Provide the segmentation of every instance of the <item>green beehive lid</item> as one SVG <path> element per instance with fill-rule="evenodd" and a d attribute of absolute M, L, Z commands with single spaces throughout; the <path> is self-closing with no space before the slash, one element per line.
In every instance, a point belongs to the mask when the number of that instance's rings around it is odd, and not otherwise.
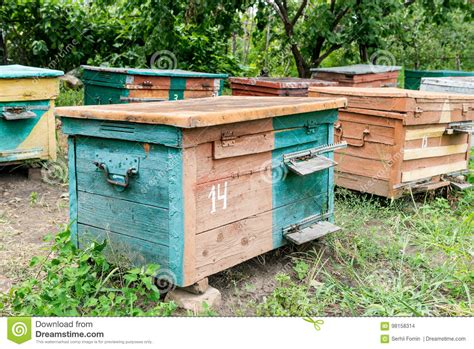
<path fill-rule="evenodd" d="M 440 77 L 461 76 L 474 76 L 474 72 L 470 72 L 450 70 L 435 70 L 431 71 L 423 70 L 411 70 L 405 69 L 405 89 L 420 90 L 421 79 L 425 77 Z"/>
<path fill-rule="evenodd" d="M 45 78 L 58 77 L 64 75 L 64 72 L 57 70 L 53 70 L 49 69 L 26 66 L 20 65 L 0 65 L 0 79 L 8 79 L 31 78 Z"/>
<path fill-rule="evenodd" d="M 188 78 L 192 77 L 203 78 L 226 78 L 229 76 L 226 74 L 220 74 L 208 73 L 189 71 L 177 69 L 148 69 L 126 68 L 103 67 L 89 66 L 85 65 L 81 67 L 85 69 L 85 70 L 101 72 L 117 73 L 122 74 L 137 75 L 154 76 L 173 77 Z"/>

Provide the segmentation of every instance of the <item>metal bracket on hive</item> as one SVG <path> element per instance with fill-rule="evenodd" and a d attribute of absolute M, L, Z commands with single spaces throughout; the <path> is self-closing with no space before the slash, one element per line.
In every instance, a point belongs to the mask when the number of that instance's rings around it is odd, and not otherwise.
<path fill-rule="evenodd" d="M 338 164 L 333 160 L 322 155 L 325 153 L 332 152 L 337 149 L 347 148 L 347 142 L 343 141 L 343 142 L 318 147 L 283 155 L 283 161 L 290 170 L 298 175 L 302 176 L 327 169 Z"/>
<path fill-rule="evenodd" d="M 105 159 L 101 158 L 98 153 L 96 155 L 96 161 L 93 161 L 93 163 L 98 169 L 104 173 L 105 178 L 107 182 L 115 187 L 117 191 L 123 191 L 129 186 L 130 182 L 130 177 L 133 175 L 138 175 L 139 169 L 139 158 L 129 158 L 127 157 L 123 158 L 119 155 L 113 154 L 108 154 L 109 158 Z"/>
<path fill-rule="evenodd" d="M 48 110 L 50 106 L 45 106 L 39 105 L 41 106 L 15 106 L 3 107 L 0 116 L 4 118 L 5 120 L 9 121 L 24 120 L 34 118 L 37 116 L 32 110 Z"/>
<path fill-rule="evenodd" d="M 474 131 L 474 122 L 458 122 L 454 123 L 450 123 L 446 129 L 445 133 L 449 134 L 458 133 L 464 133 L 462 132 L 469 133 L 473 133 Z"/>
<path fill-rule="evenodd" d="M 305 243 L 316 239 L 326 235 L 340 230 L 341 228 L 325 220 L 330 217 L 330 214 L 325 214 L 323 215 L 316 215 L 308 217 L 296 224 L 291 225 L 283 228 L 283 234 L 285 238 L 295 244 L 300 245 Z"/>

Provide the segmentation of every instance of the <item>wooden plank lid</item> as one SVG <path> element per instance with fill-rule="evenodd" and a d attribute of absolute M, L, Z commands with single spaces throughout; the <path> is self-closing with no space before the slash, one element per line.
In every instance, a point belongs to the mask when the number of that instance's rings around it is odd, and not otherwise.
<path fill-rule="evenodd" d="M 83 64 L 82 68 L 86 70 L 101 72 L 117 73 L 122 74 L 134 75 L 153 76 L 171 77 L 192 78 L 190 77 L 199 78 L 221 78 L 225 79 L 229 76 L 226 74 L 219 74 L 199 72 L 189 71 L 177 69 L 145 69 L 127 68 L 105 67 L 100 67 L 84 65 Z"/>
<path fill-rule="evenodd" d="M 233 96 L 217 97 L 137 104 L 100 105 L 93 106 L 67 107 L 56 108 L 56 114 L 63 117 L 108 120 L 154 124 L 161 124 L 187 128 L 202 127 L 290 115 L 339 108 L 346 106 L 346 98 L 318 98 L 296 97 L 255 97 Z"/>
<path fill-rule="evenodd" d="M 375 74 L 390 72 L 396 71 L 400 71 L 402 67 L 398 66 L 372 65 L 371 64 L 355 64 L 357 65 L 342 66 L 338 67 L 320 68 L 313 68 L 309 71 L 317 73 L 320 72 L 341 74 L 350 75 Z"/>
<path fill-rule="evenodd" d="M 26 66 L 20 65 L 0 65 L 0 79 L 7 79 L 30 78 L 47 78 L 58 77 L 64 75 L 64 72 L 57 70 L 53 70 L 49 69 Z"/>
<path fill-rule="evenodd" d="M 437 92 L 392 88 L 370 88 L 348 87 L 310 87 L 308 91 L 326 95 L 343 96 L 376 97 L 384 97 L 405 98 L 422 99 L 443 100 L 447 99 L 454 100 L 461 100 L 474 101 L 474 96 L 470 95 L 443 93 L 445 92 Z"/>

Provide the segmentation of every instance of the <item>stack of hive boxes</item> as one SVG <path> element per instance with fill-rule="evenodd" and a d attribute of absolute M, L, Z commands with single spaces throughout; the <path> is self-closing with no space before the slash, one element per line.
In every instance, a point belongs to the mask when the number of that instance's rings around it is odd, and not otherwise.
<path fill-rule="evenodd" d="M 85 89 L 84 104 L 88 105 L 111 104 L 173 100 L 178 100 L 192 98 L 214 97 L 222 94 L 226 74 L 212 74 L 180 70 L 176 69 L 170 70 L 148 69 L 118 68 L 83 66 L 84 70 L 83 78 Z"/>
<path fill-rule="evenodd" d="M 336 82 L 341 86 L 356 87 L 396 87 L 399 73 L 401 67 L 395 66 L 389 66 L 366 64 L 358 64 L 356 65 L 326 68 L 319 68 L 311 69 L 312 74 L 312 78 Z"/>
<path fill-rule="evenodd" d="M 335 86 L 339 83 L 314 79 L 286 78 L 281 78 L 259 77 L 255 78 L 237 77 L 229 78 L 232 91 L 232 95 L 237 96 L 294 96 L 303 97 L 308 95 L 308 88 L 311 86 Z"/>
<path fill-rule="evenodd" d="M 309 95 L 313 97 L 346 97 L 348 101 L 348 108 L 340 110 L 339 119 L 335 127 L 335 140 L 345 140 L 348 144 L 348 148 L 336 151 L 336 160 L 339 164 L 335 180 L 337 185 L 348 188 L 392 198 L 400 196 L 407 189 L 433 189 L 450 184 L 446 175 L 465 172 L 468 168 L 470 134 L 474 117 L 474 96 L 387 88 L 363 88 L 336 87 L 332 88 L 310 88 Z"/>

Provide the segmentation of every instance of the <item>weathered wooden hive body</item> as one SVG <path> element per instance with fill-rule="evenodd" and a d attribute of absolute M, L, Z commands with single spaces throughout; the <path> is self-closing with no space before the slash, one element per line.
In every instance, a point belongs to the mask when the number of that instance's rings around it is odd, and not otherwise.
<path fill-rule="evenodd" d="M 358 65 L 344 66 L 340 67 L 320 68 L 311 69 L 312 74 L 312 78 L 336 82 L 341 86 L 356 87 L 396 87 L 399 73 L 401 67 L 395 66 L 389 66 L 365 64 L 356 64 Z"/>
<path fill-rule="evenodd" d="M 437 92 L 443 92 L 453 94 L 453 93 L 460 94 L 465 94 L 474 95 L 474 76 L 472 77 L 455 77 L 433 78 L 423 78 L 421 83 L 420 90 L 424 91 Z"/>
<path fill-rule="evenodd" d="M 254 78 L 240 77 L 231 77 L 229 80 L 232 91 L 232 95 L 237 96 L 291 96 L 304 97 L 308 95 L 308 88 L 311 86 L 335 86 L 339 83 L 314 79 L 288 78 L 281 78 L 259 77 Z"/>
<path fill-rule="evenodd" d="M 64 132 L 69 135 L 70 207 L 72 227 L 79 246 L 86 240 L 108 238 L 112 248 L 122 249 L 134 264 L 157 263 L 175 275 L 177 285 L 184 286 L 283 245 L 288 241 L 299 243 L 313 239 L 338 229 L 331 223 L 333 216 L 333 148 L 333 125 L 337 118 L 338 109 L 344 105 L 345 98 L 216 97 L 210 98 L 168 102 L 59 108 L 56 113 L 62 117 Z"/>
<path fill-rule="evenodd" d="M 410 188 L 418 190 L 433 189 L 450 184 L 445 175 L 465 172 L 468 168 L 470 134 L 474 117 L 474 96 L 387 88 L 376 89 L 372 88 L 311 88 L 309 94 L 313 97 L 347 97 L 349 108 L 340 110 L 339 119 L 335 127 L 335 140 L 347 140 L 348 148 L 336 152 L 337 170 L 335 181 L 338 186 L 392 198 L 397 197 Z"/>
<path fill-rule="evenodd" d="M 436 70 L 430 71 L 405 69 L 404 74 L 404 89 L 419 90 L 420 88 L 422 78 L 427 78 L 456 77 L 463 77 L 474 76 L 474 72 L 459 71 L 449 70 Z"/>
<path fill-rule="evenodd" d="M 84 70 L 83 80 L 85 85 L 84 96 L 84 105 L 90 105 L 147 102 L 212 97 L 221 95 L 227 74 L 215 74 L 187 71 L 176 69 L 171 70 L 149 69 L 115 68 L 83 66 Z"/>
<path fill-rule="evenodd" d="M 58 77 L 64 74 L 60 71 L 16 65 L 0 66 L 0 165 L 20 163 L 26 160 L 47 160 L 56 158 L 55 122 L 53 110 L 54 106 L 54 100 L 59 92 L 59 84 Z"/>

